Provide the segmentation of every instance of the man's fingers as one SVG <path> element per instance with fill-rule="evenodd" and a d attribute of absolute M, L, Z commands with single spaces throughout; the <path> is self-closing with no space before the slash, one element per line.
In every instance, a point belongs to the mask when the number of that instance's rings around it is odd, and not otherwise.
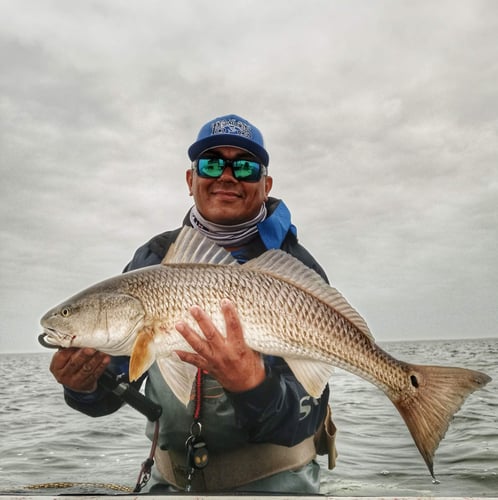
<path fill-rule="evenodd" d="M 227 336 L 227 340 L 230 342 L 244 343 L 243 328 L 236 307 L 234 303 L 228 299 L 223 299 L 221 303 L 221 307 L 225 322 L 226 326 Z"/>
<path fill-rule="evenodd" d="M 192 316 L 196 321 L 205 337 L 210 343 L 218 344 L 223 342 L 223 337 L 214 324 L 211 318 L 201 307 L 197 306 L 193 306 L 189 309 Z"/>
<path fill-rule="evenodd" d="M 54 354 L 50 367 L 50 370 L 58 382 L 75 390 L 81 390 L 85 391 L 95 389 L 97 380 L 103 373 L 110 361 L 110 356 L 90 348 L 77 349 L 71 348 L 60 350 Z"/>
<path fill-rule="evenodd" d="M 208 371 L 209 366 L 205 359 L 201 357 L 201 356 L 197 354 L 184 351 L 175 351 L 175 353 L 179 359 L 195 366 L 198 368 Z"/>
<path fill-rule="evenodd" d="M 65 349 L 60 349 L 53 355 L 50 366 L 50 371 L 53 373 L 59 371 L 65 367 L 71 357 L 76 354 L 77 348 L 67 348 Z"/>

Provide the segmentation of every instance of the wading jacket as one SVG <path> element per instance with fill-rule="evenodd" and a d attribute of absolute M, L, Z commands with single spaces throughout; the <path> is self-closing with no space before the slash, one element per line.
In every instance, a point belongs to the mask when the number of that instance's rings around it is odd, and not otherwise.
<path fill-rule="evenodd" d="M 240 393 L 228 393 L 212 377 L 205 376 L 202 405 L 202 433 L 211 456 L 239 448 L 249 443 L 268 443 L 291 447 L 314 435 L 325 416 L 329 394 L 328 385 L 318 400 L 309 396 L 295 377 L 283 359 L 265 355 L 263 359 L 267 375 L 266 379 L 254 389 Z M 324 271 L 306 249 L 298 243 L 295 228 L 292 224 L 289 210 L 282 201 L 270 197 L 267 203 L 268 217 L 258 225 L 259 235 L 246 246 L 231 254 L 241 263 L 261 255 L 268 249 L 279 248 L 289 253 L 317 272 L 327 281 Z M 147 372 L 145 394 L 163 407 L 160 423 L 159 447 L 163 450 L 170 450 L 184 454 L 186 437 L 188 437 L 194 410 L 193 400 L 186 407 L 175 398 L 155 364 Z M 65 399 L 69 406 L 91 416 L 102 416 L 116 411 L 122 403 L 116 396 L 102 389 L 90 394 L 77 393 L 65 388 Z M 157 235 L 136 251 L 124 272 L 160 263 L 168 249 L 180 232 L 181 228 Z M 128 357 L 114 357 L 109 368 L 117 374 L 128 373 Z M 313 483 L 303 489 L 302 493 L 318 492 L 317 477 L 311 478 L 308 472 L 306 481 Z M 287 491 L 280 479 L 275 487 L 264 485 L 274 491 Z M 153 425 L 148 421 L 147 433 L 150 438 L 153 432 Z M 188 213 L 183 224 L 190 225 Z"/>

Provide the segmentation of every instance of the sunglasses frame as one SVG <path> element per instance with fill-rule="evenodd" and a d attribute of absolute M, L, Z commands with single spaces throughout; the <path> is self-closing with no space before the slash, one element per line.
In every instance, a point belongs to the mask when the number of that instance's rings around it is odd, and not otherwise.
<path fill-rule="evenodd" d="M 216 179 L 220 178 L 227 167 L 231 167 L 233 176 L 237 181 L 250 182 L 259 182 L 263 176 L 267 174 L 266 166 L 256 159 L 237 158 L 232 160 L 216 156 L 201 156 L 193 162 L 193 169 L 195 169 L 198 176 L 207 179 Z M 247 162 L 259 165 L 259 170 L 257 173 L 257 179 L 252 175 L 248 177 L 237 177 L 237 171 L 235 168 L 237 162 Z M 222 163 L 221 167 L 222 169 L 218 176 L 210 176 L 201 171 L 199 164 L 199 160 L 214 160 Z M 254 169 L 252 169 L 253 173 Z"/>

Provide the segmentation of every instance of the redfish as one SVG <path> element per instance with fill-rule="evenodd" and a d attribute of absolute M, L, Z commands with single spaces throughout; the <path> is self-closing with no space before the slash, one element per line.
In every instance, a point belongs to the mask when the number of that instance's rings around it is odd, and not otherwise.
<path fill-rule="evenodd" d="M 196 370 L 192 365 L 182 362 L 173 352 L 177 350 L 192 350 L 174 326 L 180 319 L 196 327 L 189 315 L 191 305 L 199 305 L 210 315 L 221 332 L 225 331 L 219 303 L 226 297 L 235 303 L 242 322 L 246 344 L 260 353 L 282 357 L 308 393 L 314 397 L 319 397 L 332 375 L 334 365 L 340 367 L 369 381 L 381 389 L 398 409 L 433 477 L 433 456 L 452 419 L 468 395 L 491 380 L 486 374 L 463 368 L 417 365 L 397 360 L 377 345 L 365 321 L 337 290 L 329 285 L 315 272 L 290 255 L 280 250 L 269 250 L 259 257 L 241 265 L 225 250 L 217 246 L 191 228 L 184 228 L 161 264 L 122 274 L 89 287 L 46 313 L 41 320 L 44 342 L 58 347 L 92 347 L 109 354 L 130 356 L 130 380 L 136 380 L 156 361 L 168 386 L 183 403 L 188 403 Z"/>

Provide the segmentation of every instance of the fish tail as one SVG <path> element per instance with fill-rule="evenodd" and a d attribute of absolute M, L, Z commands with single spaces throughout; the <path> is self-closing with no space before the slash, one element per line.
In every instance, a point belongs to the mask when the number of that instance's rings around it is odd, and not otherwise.
<path fill-rule="evenodd" d="M 392 401 L 404 420 L 414 440 L 417 447 L 425 461 L 431 475 L 435 480 L 433 465 L 434 453 L 447 430 L 452 417 L 459 409 L 467 397 L 475 390 L 481 388 L 492 379 L 488 376 L 481 372 L 460 368 L 420 365 L 412 365 L 408 364 L 408 371 L 411 387 L 410 396 L 404 395 Z"/>

